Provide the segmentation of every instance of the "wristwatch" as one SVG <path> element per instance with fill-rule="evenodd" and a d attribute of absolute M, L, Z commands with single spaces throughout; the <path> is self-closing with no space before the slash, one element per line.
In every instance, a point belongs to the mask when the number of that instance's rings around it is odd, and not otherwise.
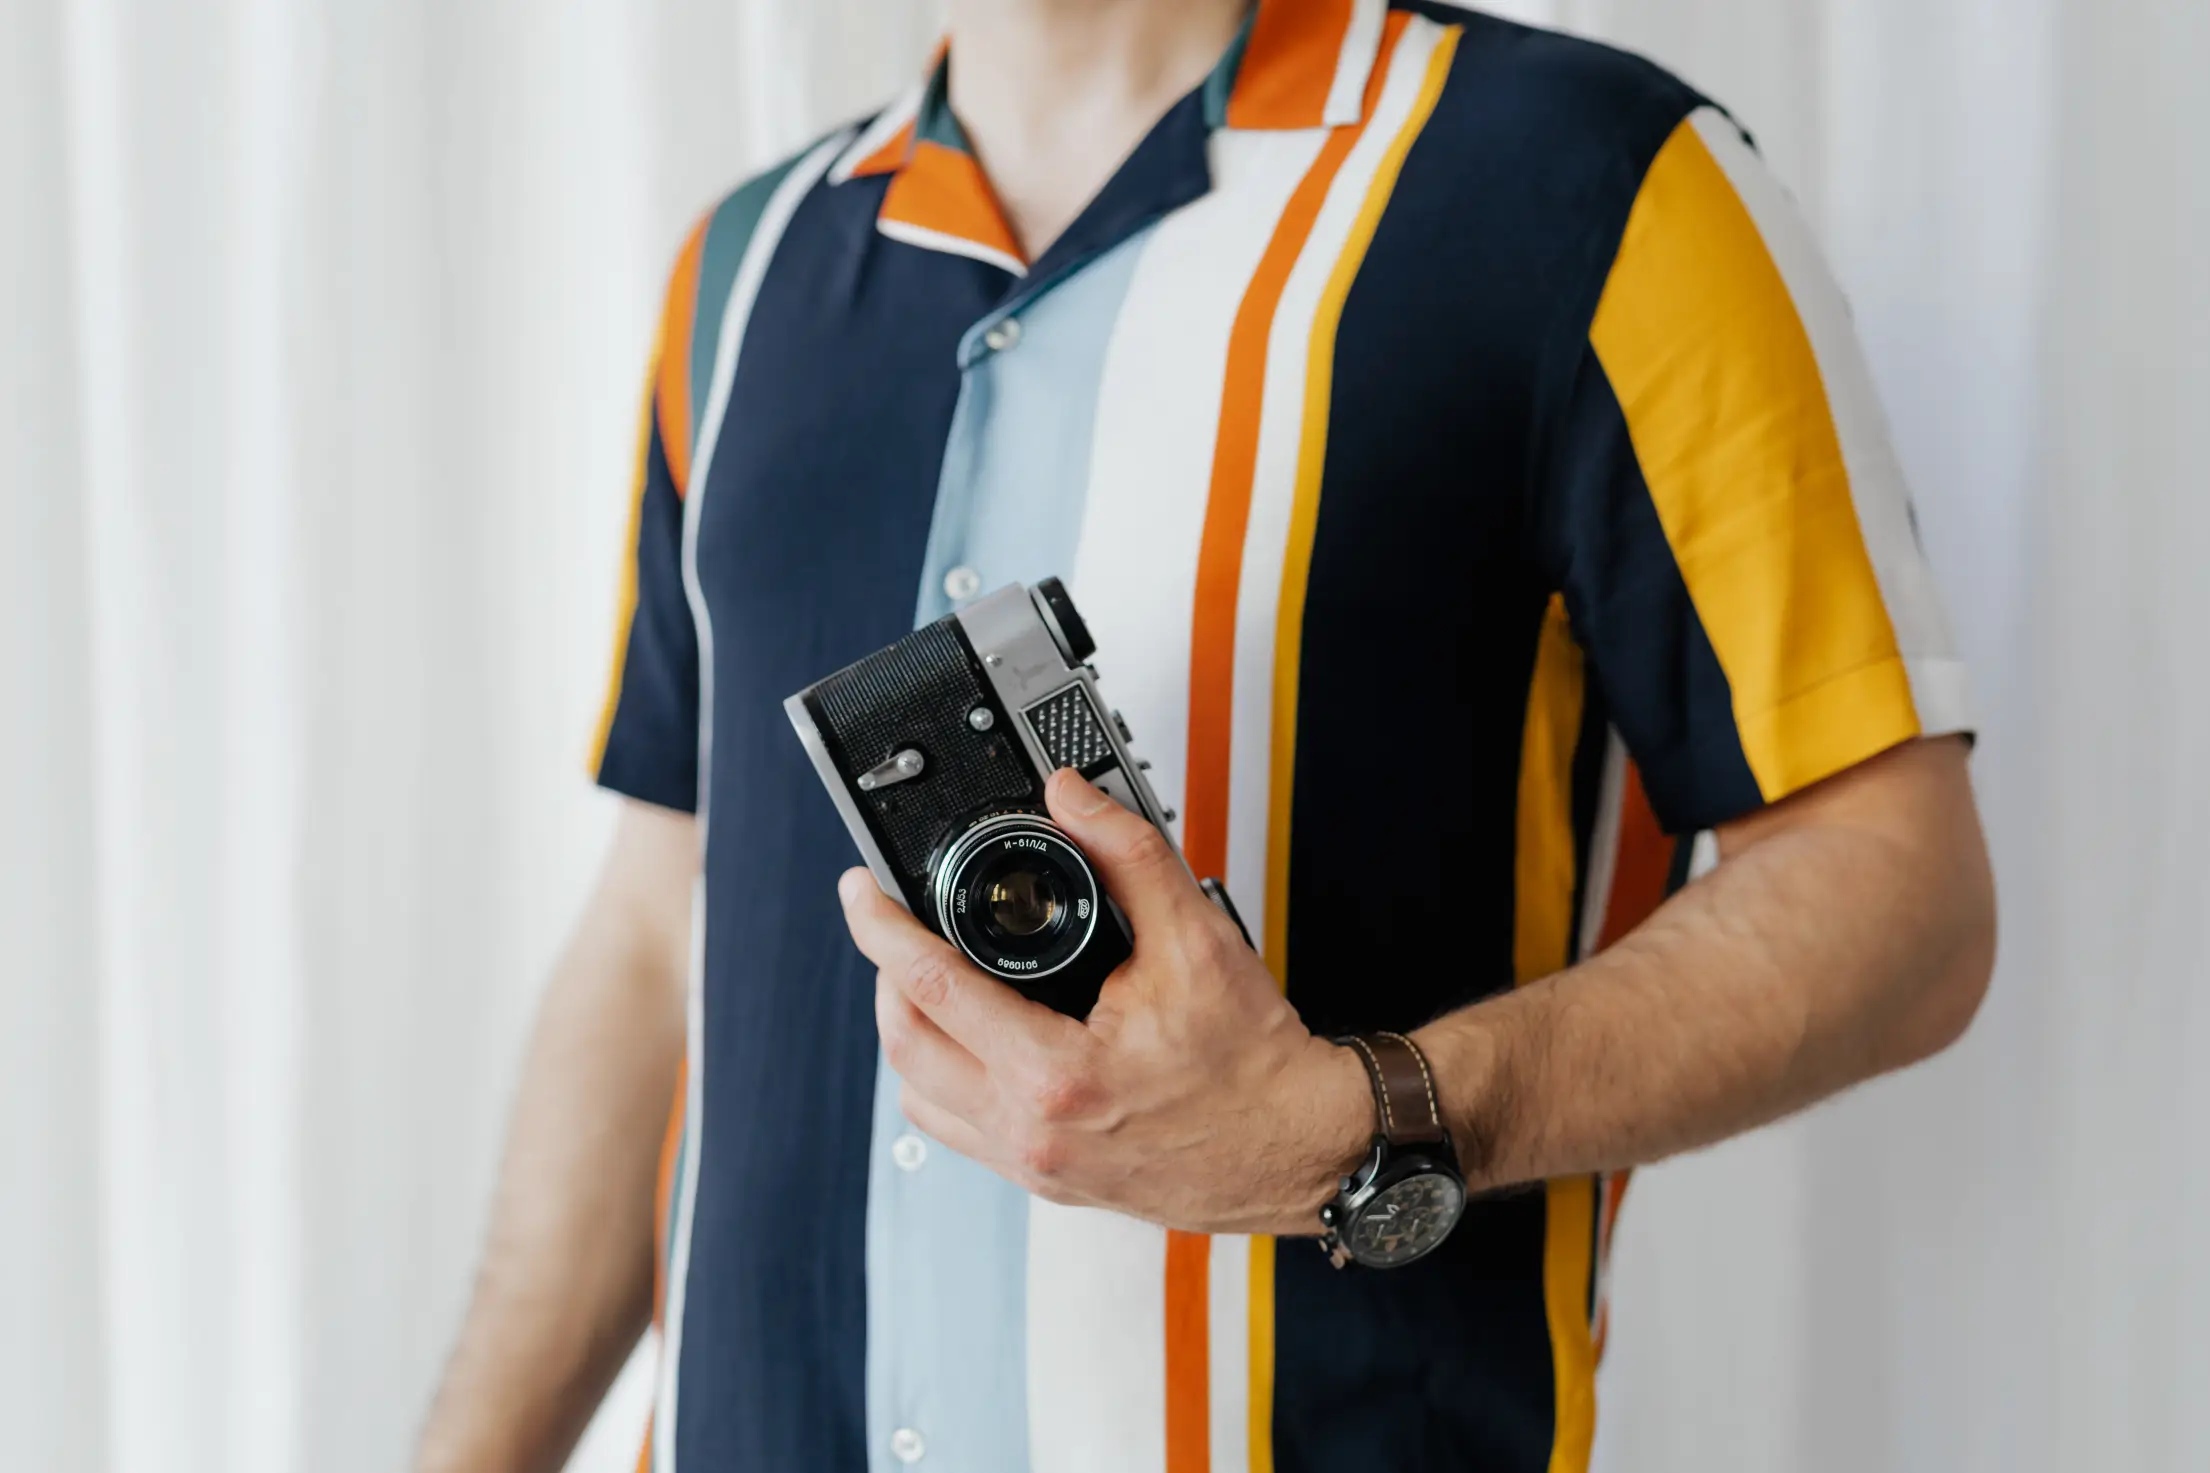
<path fill-rule="evenodd" d="M 1401 1033 L 1379 1032 L 1335 1040 L 1358 1054 L 1368 1073 L 1375 1100 L 1377 1123 L 1371 1151 L 1356 1173 L 1340 1179 L 1338 1194 L 1319 1211 L 1325 1233 L 1320 1245 L 1338 1269 L 1354 1263 L 1371 1268 L 1395 1268 L 1411 1263 L 1438 1248 L 1461 1219 L 1467 1200 L 1464 1178 L 1439 1112 L 1431 1069 L 1419 1048 Z"/>

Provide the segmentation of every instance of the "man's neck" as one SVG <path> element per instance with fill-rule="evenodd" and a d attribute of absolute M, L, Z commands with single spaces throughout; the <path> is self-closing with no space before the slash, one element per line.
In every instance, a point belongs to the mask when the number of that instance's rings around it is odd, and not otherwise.
<path fill-rule="evenodd" d="M 1032 261 L 1064 230 L 1163 114 L 1208 75 L 1249 11 L 1252 0 L 949 0 L 950 101 L 1024 251 Z"/>

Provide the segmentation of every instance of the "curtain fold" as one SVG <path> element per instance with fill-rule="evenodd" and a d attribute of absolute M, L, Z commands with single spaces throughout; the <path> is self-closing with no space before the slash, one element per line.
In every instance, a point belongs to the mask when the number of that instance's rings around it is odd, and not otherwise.
<path fill-rule="evenodd" d="M 726 186 L 908 79 L 935 29 L 927 5 L 874 0 L 212 1 L 6 0 L 0 16 L 0 995 L 0 1463 L 71 1473 L 347 1473 L 400 1466 L 466 1292 L 524 1027 L 609 819 L 579 770 L 604 676 L 636 396 L 661 276 L 688 222 Z M 2210 134 L 2210 10 L 2151 0 L 1517 0 L 1499 9 L 1645 48 L 1730 106 L 1801 198 L 1852 297 L 1985 715 L 1977 771 L 2006 905 L 1997 989 L 1971 1039 L 1936 1065 L 1730 1146 L 1639 1175 L 1620 1228 L 1598 1465 L 1613 1471 L 2198 1468 L 2210 1462 L 2210 1266 L 2210 1186 L 2194 1164 L 2210 1134 L 2210 976 L 2197 937 L 2210 883 L 2210 519 L 2197 448 L 2210 387 L 2210 182 L 2193 141 Z M 642 1404 L 634 1372 L 577 1466 L 627 1467 Z"/>

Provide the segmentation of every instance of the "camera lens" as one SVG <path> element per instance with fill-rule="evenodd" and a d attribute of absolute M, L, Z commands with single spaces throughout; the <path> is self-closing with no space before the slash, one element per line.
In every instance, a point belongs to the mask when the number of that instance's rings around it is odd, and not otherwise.
<path fill-rule="evenodd" d="M 1101 896 L 1086 859 L 1061 830 L 1040 814 L 994 814 L 973 824 L 943 848 L 931 870 L 939 930 L 981 968 L 1015 982 L 1056 973 L 1082 952 L 1094 930 Z"/>
<path fill-rule="evenodd" d="M 1034 870 L 1015 870 L 994 881 L 986 893 L 987 921 L 994 931 L 1009 938 L 1026 938 L 1044 930 L 1058 919 L 1065 908 L 1061 888 L 1053 875 Z"/>

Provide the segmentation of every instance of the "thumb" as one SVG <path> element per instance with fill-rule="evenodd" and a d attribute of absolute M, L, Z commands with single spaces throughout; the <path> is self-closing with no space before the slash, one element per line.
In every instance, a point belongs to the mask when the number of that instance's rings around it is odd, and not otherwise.
<path fill-rule="evenodd" d="M 1192 900 L 1203 901 L 1203 894 L 1173 846 L 1158 829 L 1105 794 L 1072 769 L 1061 769 L 1048 781 L 1046 795 L 1051 814 L 1099 869 L 1102 881 L 1140 936 L 1147 924 L 1165 924 Z"/>

